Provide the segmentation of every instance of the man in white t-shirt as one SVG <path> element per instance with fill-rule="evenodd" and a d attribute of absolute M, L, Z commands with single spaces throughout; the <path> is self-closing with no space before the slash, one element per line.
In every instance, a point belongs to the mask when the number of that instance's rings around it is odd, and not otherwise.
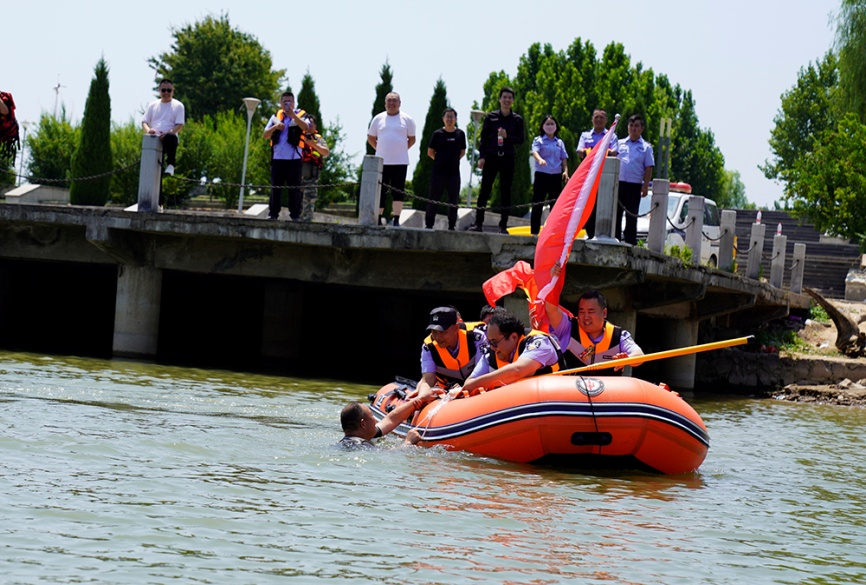
<path fill-rule="evenodd" d="M 385 97 L 386 111 L 374 116 L 368 131 L 368 143 L 376 150 L 375 155 L 383 158 L 383 167 L 382 182 L 379 200 L 379 211 L 380 219 L 384 211 L 386 194 L 390 193 L 393 198 L 393 225 L 398 227 L 403 205 L 405 184 L 409 161 L 408 151 L 416 141 L 416 125 L 411 116 L 400 111 L 401 100 L 399 94 L 392 92 Z"/>
<path fill-rule="evenodd" d="M 174 87 L 171 79 L 162 79 L 159 84 L 160 99 L 149 104 L 142 121 L 142 127 L 145 133 L 159 136 L 163 147 L 163 167 L 166 174 L 173 175 L 176 162 L 176 155 L 178 144 L 178 134 L 185 122 L 185 109 L 181 102 L 173 98 Z"/>

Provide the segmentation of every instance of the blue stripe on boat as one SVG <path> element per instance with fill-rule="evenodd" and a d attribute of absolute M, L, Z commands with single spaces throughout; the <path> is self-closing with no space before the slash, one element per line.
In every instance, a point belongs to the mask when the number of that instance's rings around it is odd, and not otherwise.
<path fill-rule="evenodd" d="M 688 418 L 673 411 L 653 405 L 642 403 L 603 403 L 543 402 L 517 406 L 489 413 L 450 425 L 426 427 L 422 422 L 418 428 L 423 430 L 424 439 L 428 441 L 443 441 L 470 434 L 488 428 L 520 420 L 556 416 L 593 417 L 593 405 L 597 417 L 616 417 L 652 419 L 675 426 L 709 448 L 709 435 L 704 429 Z M 403 423 L 394 431 L 403 437 L 413 426 Z M 380 409 L 373 407 L 374 413 L 379 421 L 386 415 Z"/>

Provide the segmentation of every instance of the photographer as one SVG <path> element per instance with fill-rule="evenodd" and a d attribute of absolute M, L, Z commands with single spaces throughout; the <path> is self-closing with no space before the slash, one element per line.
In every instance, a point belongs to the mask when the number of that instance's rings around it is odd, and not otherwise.
<path fill-rule="evenodd" d="M 292 92 L 283 92 L 280 101 L 282 107 L 269 120 L 263 133 L 264 138 L 269 139 L 272 151 L 271 164 L 271 181 L 272 189 L 269 205 L 269 219 L 277 220 L 282 207 L 282 192 L 284 184 L 288 191 L 288 205 L 291 218 L 295 221 L 300 221 L 302 209 L 301 177 L 302 169 L 302 152 L 301 145 L 302 135 L 309 127 L 305 119 L 306 114 L 303 110 L 295 108 L 295 99 Z"/>

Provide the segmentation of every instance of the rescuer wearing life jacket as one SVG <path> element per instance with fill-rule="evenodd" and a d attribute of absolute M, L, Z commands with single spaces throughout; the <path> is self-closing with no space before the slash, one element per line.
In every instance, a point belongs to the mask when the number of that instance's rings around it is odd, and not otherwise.
<path fill-rule="evenodd" d="M 282 206 L 282 192 L 284 184 L 288 191 L 288 206 L 291 220 L 300 221 L 302 209 L 302 167 L 303 133 L 309 129 L 304 110 L 296 108 L 294 95 L 290 92 L 284 92 L 280 97 L 281 107 L 269 120 L 263 133 L 264 138 L 269 140 L 272 149 L 271 166 L 271 194 L 269 204 L 269 219 L 278 219 Z"/>
<path fill-rule="evenodd" d="M 643 351 L 636 343 L 628 331 L 607 321 L 607 303 L 605 297 L 598 291 L 592 290 L 584 293 L 579 299 L 577 317 L 569 317 L 555 304 L 545 302 L 546 313 L 550 324 L 549 332 L 558 339 L 560 347 L 564 348 L 565 360 L 568 369 L 585 366 L 595 363 L 644 355 Z M 599 375 L 620 375 L 623 366 L 618 366 L 612 369 L 592 370 Z M 557 264 L 551 272 L 559 275 Z"/>
<path fill-rule="evenodd" d="M 323 158 L 330 155 L 330 149 L 321 134 L 317 132 L 316 121 L 312 115 L 307 115 L 307 120 L 309 127 L 303 136 L 302 161 L 303 205 L 301 217 L 303 221 L 312 221 L 318 194 L 317 186 L 320 172 L 324 164 Z"/>
<path fill-rule="evenodd" d="M 504 310 L 495 311 L 487 327 L 487 346 L 484 351 L 484 355 L 461 389 L 452 390 L 452 396 L 457 396 L 464 391 L 471 395 L 480 389 L 491 389 L 515 382 L 524 378 L 556 372 L 564 367 L 564 360 L 555 338 L 544 332 L 526 328 L 520 319 Z"/>
<path fill-rule="evenodd" d="M 421 367 L 422 377 L 411 397 L 415 395 L 423 399 L 428 399 L 455 385 L 463 384 L 481 358 L 487 339 L 484 331 L 476 327 L 467 327 L 456 308 L 452 306 L 444 306 L 433 309 L 430 314 L 430 322 L 427 329 L 430 333 L 421 346 Z"/>

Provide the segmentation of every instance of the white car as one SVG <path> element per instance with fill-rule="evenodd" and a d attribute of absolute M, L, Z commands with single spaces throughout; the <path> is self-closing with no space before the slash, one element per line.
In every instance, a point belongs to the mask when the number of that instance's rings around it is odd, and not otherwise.
<path fill-rule="evenodd" d="M 702 245 L 700 257 L 700 263 L 713 267 L 718 267 L 720 228 L 720 215 L 716 204 L 712 199 L 704 198 L 704 219 Z M 668 204 L 667 215 L 669 220 L 667 227 L 666 245 L 671 246 L 676 245 L 681 247 L 685 246 L 686 228 L 688 220 L 688 201 L 694 195 L 677 192 L 670 192 L 668 196 Z M 637 239 L 646 239 L 649 228 L 652 190 L 649 194 L 640 200 L 639 217 L 637 223 Z"/>

